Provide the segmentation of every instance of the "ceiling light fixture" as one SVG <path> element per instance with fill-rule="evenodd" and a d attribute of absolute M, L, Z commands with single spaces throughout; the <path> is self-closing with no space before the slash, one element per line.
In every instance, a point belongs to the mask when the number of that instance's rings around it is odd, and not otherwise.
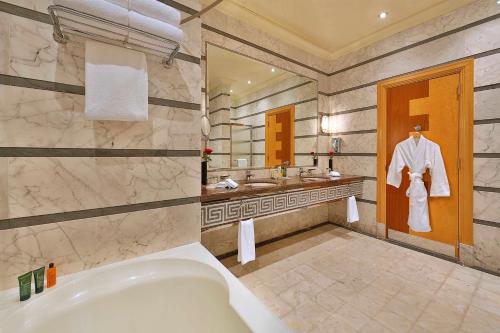
<path fill-rule="evenodd" d="M 500 4 L 500 0 L 497 0 L 496 3 L 496 4 Z"/>
<path fill-rule="evenodd" d="M 385 19 L 387 17 L 388 13 L 384 11 L 383 11 L 379 13 L 378 17 L 381 19 Z"/>
<path fill-rule="evenodd" d="M 271 72 L 275 72 L 275 68 L 271 68 Z M 500 0 L 499 0 L 499 1 L 500 1 Z"/>
<path fill-rule="evenodd" d="M 250 84 L 252 83 L 251 80 L 248 80 L 247 83 Z"/>
<path fill-rule="evenodd" d="M 228 91 L 231 93 L 233 93 L 233 90 Z"/>

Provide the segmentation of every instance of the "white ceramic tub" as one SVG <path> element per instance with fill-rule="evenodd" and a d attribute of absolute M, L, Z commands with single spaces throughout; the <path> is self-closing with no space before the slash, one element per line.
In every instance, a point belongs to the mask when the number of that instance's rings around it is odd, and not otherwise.
<path fill-rule="evenodd" d="M 276 317 L 218 261 L 202 246 L 197 243 L 85 271 L 60 278 L 55 288 L 49 289 L 38 295 L 32 294 L 30 301 L 18 302 L 17 290 L 4 291 L 0 297 L 0 333 L 63 333 L 67 332 L 90 333 L 119 333 L 176 332 L 188 333 L 215 332 L 219 333 L 230 332 L 291 332 L 288 328 Z"/>

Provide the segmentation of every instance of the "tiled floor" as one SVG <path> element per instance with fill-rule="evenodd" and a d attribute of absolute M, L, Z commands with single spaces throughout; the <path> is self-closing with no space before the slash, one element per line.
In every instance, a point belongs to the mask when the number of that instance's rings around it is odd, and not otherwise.
<path fill-rule="evenodd" d="M 475 333 L 500 332 L 500 278 L 350 231 L 327 225 L 308 232 L 258 248 L 258 261 L 243 266 L 237 265 L 233 256 L 222 261 L 275 313 L 297 332 L 433 332 L 471 332 Z"/>

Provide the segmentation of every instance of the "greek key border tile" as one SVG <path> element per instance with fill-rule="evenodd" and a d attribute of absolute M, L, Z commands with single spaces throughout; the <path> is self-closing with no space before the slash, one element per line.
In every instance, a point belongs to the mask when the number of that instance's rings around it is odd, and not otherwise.
<path fill-rule="evenodd" d="M 357 182 L 355 183 L 347 184 L 315 189 L 273 194 L 239 200 L 234 200 L 216 203 L 209 203 L 202 206 L 201 219 L 202 217 L 202 227 L 209 227 L 229 223 L 248 218 L 264 216 L 304 207 L 315 204 L 345 198 L 354 195 L 360 195 L 362 192 L 363 182 Z"/>

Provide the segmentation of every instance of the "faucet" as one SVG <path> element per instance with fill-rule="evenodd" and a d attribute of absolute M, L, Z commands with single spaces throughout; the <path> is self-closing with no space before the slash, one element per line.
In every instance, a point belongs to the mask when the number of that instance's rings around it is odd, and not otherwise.
<path fill-rule="evenodd" d="M 299 178 L 302 178 L 304 173 L 307 172 L 303 169 L 305 168 L 300 167 L 299 170 Z"/>
<path fill-rule="evenodd" d="M 252 174 L 250 170 L 248 170 L 245 172 L 246 180 L 247 183 L 250 182 L 250 178 L 254 176 L 254 174 Z"/>

